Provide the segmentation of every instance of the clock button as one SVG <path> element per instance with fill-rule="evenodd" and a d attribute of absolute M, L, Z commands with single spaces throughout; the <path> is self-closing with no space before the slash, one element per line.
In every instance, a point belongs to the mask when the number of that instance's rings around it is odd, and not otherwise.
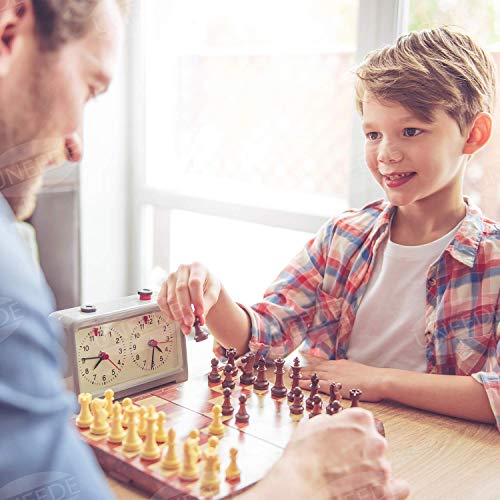
<path fill-rule="evenodd" d="M 151 300 L 153 291 L 149 289 L 142 289 L 138 291 L 138 294 L 140 298 L 140 300 Z"/>
<path fill-rule="evenodd" d="M 93 305 L 82 305 L 80 309 L 82 313 L 92 313 L 96 312 L 97 308 Z"/>

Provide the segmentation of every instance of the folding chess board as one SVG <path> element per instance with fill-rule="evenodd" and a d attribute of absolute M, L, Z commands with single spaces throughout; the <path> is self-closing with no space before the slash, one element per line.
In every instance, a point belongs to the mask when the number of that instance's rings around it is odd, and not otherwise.
<path fill-rule="evenodd" d="M 242 393 L 248 397 L 246 407 L 250 418 L 247 424 L 236 423 L 234 415 L 222 417 L 226 428 L 223 436 L 219 437 L 220 479 L 220 488 L 218 493 L 209 498 L 225 498 L 245 490 L 264 476 L 281 455 L 301 417 L 291 417 L 287 398 L 275 399 L 269 390 L 262 392 L 254 390 L 252 386 L 242 386 L 236 378 L 236 385 L 231 394 L 235 414 L 238 409 L 238 398 Z M 209 436 L 208 427 L 212 421 L 212 410 L 215 404 L 223 405 L 223 383 L 208 383 L 206 376 L 180 384 L 166 386 L 133 398 L 133 403 L 146 406 L 153 405 L 155 409 L 166 413 L 165 428 L 175 428 L 177 436 L 177 451 L 182 461 L 182 445 L 192 429 L 198 429 L 200 433 L 200 444 L 203 455 Z M 101 466 L 107 474 L 124 483 L 130 483 L 156 498 L 206 498 L 200 488 L 200 480 L 190 482 L 179 479 L 178 471 L 166 471 L 160 465 L 160 460 L 148 461 L 141 459 L 139 452 L 131 453 L 123 451 L 122 445 L 109 443 L 106 437 L 92 435 L 88 429 L 78 429 L 83 438 L 92 448 Z M 229 464 L 229 450 L 232 446 L 238 449 L 237 463 L 241 471 L 240 480 L 232 482 L 226 481 L 224 472 Z M 161 444 L 162 453 L 167 444 Z M 306 411 L 302 418 L 310 417 Z M 326 402 L 328 397 L 322 395 Z"/>

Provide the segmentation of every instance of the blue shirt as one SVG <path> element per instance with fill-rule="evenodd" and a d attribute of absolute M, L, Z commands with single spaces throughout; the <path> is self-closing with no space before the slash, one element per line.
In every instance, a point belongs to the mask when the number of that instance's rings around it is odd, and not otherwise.
<path fill-rule="evenodd" d="M 85 499 L 103 499 L 112 498 L 105 479 L 90 449 L 82 442 L 70 421 L 74 396 L 66 392 L 62 380 L 62 366 L 64 355 L 61 340 L 61 332 L 47 317 L 53 309 L 52 295 L 40 270 L 33 261 L 18 234 L 12 212 L 0 193 L 0 499 L 76 498 Z"/>

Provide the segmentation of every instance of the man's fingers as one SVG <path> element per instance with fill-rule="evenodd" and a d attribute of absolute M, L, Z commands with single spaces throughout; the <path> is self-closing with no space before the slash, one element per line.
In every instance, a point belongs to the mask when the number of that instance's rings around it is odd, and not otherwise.
<path fill-rule="evenodd" d="M 190 268 L 188 265 L 180 265 L 177 271 L 177 278 L 175 286 L 175 292 L 178 304 L 180 308 L 182 321 L 187 327 L 193 325 L 195 318 L 191 307 L 192 301 L 189 288 Z"/>
<path fill-rule="evenodd" d="M 203 287 L 208 274 L 205 269 L 200 263 L 193 263 L 191 266 L 189 275 L 188 286 L 192 304 L 194 308 L 195 315 L 200 319 L 200 323 L 204 324 L 205 307 L 204 300 L 204 292 Z"/>
<path fill-rule="evenodd" d="M 393 498 L 396 500 L 403 500 L 407 498 L 410 494 L 410 490 L 408 482 L 404 480 L 400 479 L 392 479 L 390 486 L 390 491 L 393 496 L 389 498 Z"/>

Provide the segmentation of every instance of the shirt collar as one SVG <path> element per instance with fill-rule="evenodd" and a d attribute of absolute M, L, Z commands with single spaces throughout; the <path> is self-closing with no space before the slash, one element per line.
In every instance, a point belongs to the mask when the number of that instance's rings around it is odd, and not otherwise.
<path fill-rule="evenodd" d="M 481 210 L 467 197 L 463 197 L 466 204 L 466 215 L 461 224 L 458 231 L 446 250 L 451 256 L 468 267 L 472 268 L 476 259 L 484 229 L 484 225 Z M 382 241 L 388 234 L 389 227 L 393 217 L 396 212 L 397 207 L 387 203 L 377 218 L 371 232 L 371 239 Z"/>

